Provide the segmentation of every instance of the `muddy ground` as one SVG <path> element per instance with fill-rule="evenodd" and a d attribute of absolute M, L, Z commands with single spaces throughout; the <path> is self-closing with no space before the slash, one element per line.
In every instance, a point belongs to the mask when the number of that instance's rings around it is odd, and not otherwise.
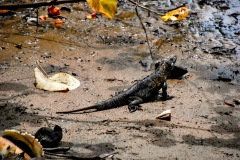
<path fill-rule="evenodd" d="M 138 61 L 148 58 L 149 53 L 144 32 L 135 14 L 134 5 L 124 1 L 119 2 L 118 12 L 114 20 L 108 20 L 99 15 L 97 19 L 90 20 L 85 18 L 86 14 L 92 13 L 86 3 L 66 4 L 60 5 L 71 9 L 72 12 L 62 11 L 65 23 L 62 27 L 54 27 L 52 18 L 40 23 L 40 28 L 27 23 L 26 18 L 36 16 L 35 10 L 27 9 L 18 10 L 14 15 L 1 17 L 0 28 L 0 133 L 6 129 L 14 129 L 34 134 L 40 127 L 47 126 L 47 120 L 52 126 L 59 125 L 64 129 L 61 146 L 71 146 L 71 152 L 83 153 L 91 155 L 98 155 L 106 153 L 113 153 L 113 159 L 240 159 L 240 105 L 234 104 L 233 99 L 240 99 L 240 36 L 240 1 L 163 1 L 141 1 L 143 5 L 159 12 L 163 9 L 179 6 L 185 2 L 191 10 L 188 18 L 180 22 L 171 22 L 165 23 L 157 19 L 159 17 L 138 8 L 147 30 L 151 46 L 154 53 L 154 58 L 175 54 L 179 57 L 176 64 L 188 69 L 188 74 L 181 79 L 168 79 L 168 94 L 175 97 L 170 100 L 142 104 L 142 111 L 128 112 L 127 106 L 114 109 L 90 113 L 61 115 L 54 112 L 85 107 L 109 98 L 117 92 L 129 87 L 137 81 L 150 74 L 152 70 L 146 72 L 144 67 Z M 33 70 L 37 60 L 48 74 L 60 72 L 66 72 L 72 75 L 81 82 L 80 87 L 66 93 L 37 90 L 34 85 L 35 79 Z M 171 122 L 154 119 L 159 113 L 170 108 L 172 112 Z M 39 10 L 40 15 L 46 14 L 46 8 L 42 6 Z M 225 100 L 232 102 L 235 107 L 224 104 Z M 8 4 L 13 1 L 4 1 Z"/>

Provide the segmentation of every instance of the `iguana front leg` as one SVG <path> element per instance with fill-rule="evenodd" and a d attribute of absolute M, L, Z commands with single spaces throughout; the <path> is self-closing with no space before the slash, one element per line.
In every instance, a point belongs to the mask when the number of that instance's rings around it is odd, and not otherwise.
<path fill-rule="evenodd" d="M 167 100 L 168 95 L 167 94 L 167 84 L 168 83 L 164 82 L 162 84 L 162 99 Z"/>
<path fill-rule="evenodd" d="M 173 98 L 173 96 L 169 96 L 167 93 L 167 84 L 168 83 L 164 82 L 162 84 L 162 99 L 164 100 L 168 100 Z"/>
<path fill-rule="evenodd" d="M 143 103 L 143 101 L 140 97 L 134 96 L 133 96 L 129 97 L 130 104 L 129 102 L 128 108 L 130 113 L 132 112 L 136 112 L 135 111 L 140 109 L 141 107 L 139 104 Z"/>

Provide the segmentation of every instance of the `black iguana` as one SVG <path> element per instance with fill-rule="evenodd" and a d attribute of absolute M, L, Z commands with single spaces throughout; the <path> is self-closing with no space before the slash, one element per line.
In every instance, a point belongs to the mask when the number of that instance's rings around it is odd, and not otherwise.
<path fill-rule="evenodd" d="M 166 57 L 159 62 L 155 64 L 155 71 L 151 74 L 143 79 L 139 81 L 126 90 L 121 92 L 115 96 L 107 100 L 103 101 L 91 106 L 74 110 L 57 112 L 59 114 L 63 114 L 77 112 L 91 110 L 104 110 L 118 107 L 122 106 L 127 105 L 130 112 L 133 112 L 139 109 L 141 103 L 147 102 L 157 97 L 159 93 L 159 90 L 162 89 L 162 98 L 166 100 L 168 98 L 167 91 L 167 86 L 166 81 L 168 76 L 169 76 L 173 69 L 175 65 L 175 63 L 177 59 L 176 55 Z"/>

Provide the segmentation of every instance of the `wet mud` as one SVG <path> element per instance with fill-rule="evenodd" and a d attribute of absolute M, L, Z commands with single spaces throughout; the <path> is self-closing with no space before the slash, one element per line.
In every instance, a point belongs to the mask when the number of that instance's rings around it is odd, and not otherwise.
<path fill-rule="evenodd" d="M 52 18 L 40 23 L 38 27 L 34 24 L 28 23 L 27 19 L 36 17 L 36 9 L 17 9 L 14 14 L 0 17 L 0 133 L 6 129 L 15 129 L 34 134 L 41 127 L 47 126 L 46 119 L 52 126 L 57 125 L 63 127 L 63 139 L 61 143 L 64 146 L 71 146 L 72 152 L 96 155 L 114 152 L 114 159 L 239 159 L 240 153 L 240 105 L 235 103 L 232 99 L 240 99 L 240 35 L 240 4 L 239 0 L 224 1 L 210 0 L 166 1 L 162 0 L 154 1 L 141 1 L 141 5 L 163 13 L 163 9 L 170 9 L 186 3 L 190 11 L 189 16 L 181 22 L 162 22 L 158 16 L 139 8 L 139 11 L 148 34 L 155 62 L 161 57 L 173 54 L 178 56 L 177 65 L 187 69 L 189 73 L 181 79 L 168 79 L 168 94 L 175 97 L 170 100 L 142 104 L 142 110 L 132 113 L 128 112 L 127 106 L 93 113 L 60 115 L 54 112 L 85 107 L 109 98 L 117 92 L 127 88 L 137 81 L 150 74 L 152 70 L 147 71 L 139 61 L 149 60 L 149 52 L 144 32 L 135 13 L 134 5 L 124 0 L 119 2 L 117 15 L 113 20 L 109 20 L 99 15 L 97 19 L 86 19 L 85 15 L 92 12 L 86 3 L 63 4 L 59 7 L 68 7 L 70 11 L 63 10 L 61 14 L 65 23 L 61 27 L 54 26 Z M 59 72 L 67 72 L 79 80 L 81 84 L 79 88 L 65 93 L 42 91 L 35 88 L 34 68 L 37 60 L 49 75 Z M 158 120 L 154 118 L 163 111 L 171 108 L 172 114 L 171 122 Z M 47 11 L 46 7 L 39 7 L 39 15 L 44 15 Z M 234 104 L 234 107 L 223 103 L 227 100 Z M 15 3 L 7 0 L 1 3 Z"/>

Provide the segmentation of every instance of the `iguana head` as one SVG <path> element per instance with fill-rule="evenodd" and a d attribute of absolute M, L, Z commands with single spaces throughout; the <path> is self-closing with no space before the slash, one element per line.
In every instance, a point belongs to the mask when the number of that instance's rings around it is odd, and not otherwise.
<path fill-rule="evenodd" d="M 155 72 L 158 72 L 165 75 L 169 76 L 173 69 L 175 65 L 177 58 L 177 56 L 175 55 L 170 55 L 172 56 L 168 56 L 164 58 L 155 64 Z"/>

